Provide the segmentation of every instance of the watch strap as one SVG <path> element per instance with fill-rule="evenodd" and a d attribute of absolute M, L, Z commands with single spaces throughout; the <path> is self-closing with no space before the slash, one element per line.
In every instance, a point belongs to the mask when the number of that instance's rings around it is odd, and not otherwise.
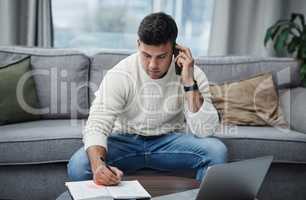
<path fill-rule="evenodd" d="M 194 80 L 194 84 L 191 86 L 184 86 L 184 90 L 185 92 L 198 90 L 199 89 L 197 84 L 196 80 Z"/>

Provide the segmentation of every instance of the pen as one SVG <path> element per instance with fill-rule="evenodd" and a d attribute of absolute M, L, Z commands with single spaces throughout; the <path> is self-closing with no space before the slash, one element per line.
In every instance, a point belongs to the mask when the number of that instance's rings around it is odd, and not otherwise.
<path fill-rule="evenodd" d="M 109 166 L 105 161 L 103 157 L 100 157 L 101 161 L 104 162 L 106 167 L 116 176 L 118 176 L 116 174 Z"/>

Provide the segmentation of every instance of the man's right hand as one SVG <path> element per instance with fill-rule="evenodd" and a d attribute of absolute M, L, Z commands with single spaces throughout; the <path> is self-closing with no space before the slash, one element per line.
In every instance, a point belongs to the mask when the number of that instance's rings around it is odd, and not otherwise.
<path fill-rule="evenodd" d="M 103 163 L 100 165 L 95 169 L 93 169 L 93 179 L 96 184 L 101 185 L 115 185 L 119 184 L 122 178 L 123 174 L 124 173 L 120 170 L 118 168 L 109 166 L 112 169 L 110 170 L 108 169 L 104 163 Z"/>
<path fill-rule="evenodd" d="M 101 160 L 101 157 L 106 159 L 106 150 L 104 147 L 100 146 L 92 146 L 87 149 L 87 153 L 91 164 L 91 167 L 93 175 L 93 179 L 96 184 L 103 185 L 114 185 L 118 184 L 121 180 L 123 175 L 123 172 L 117 168 L 109 166 L 111 170 L 107 168 L 106 164 Z"/>

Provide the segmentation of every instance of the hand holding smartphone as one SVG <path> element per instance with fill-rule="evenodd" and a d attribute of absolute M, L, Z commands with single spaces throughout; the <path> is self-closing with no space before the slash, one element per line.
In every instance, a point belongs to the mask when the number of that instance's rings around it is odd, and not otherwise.
<path fill-rule="evenodd" d="M 177 75 L 181 75 L 182 69 L 177 63 L 176 61 L 175 64 L 175 70 Z M 174 57 L 175 59 L 179 54 L 179 50 L 180 49 L 176 48 L 176 42 L 173 47 L 173 51 Z"/>

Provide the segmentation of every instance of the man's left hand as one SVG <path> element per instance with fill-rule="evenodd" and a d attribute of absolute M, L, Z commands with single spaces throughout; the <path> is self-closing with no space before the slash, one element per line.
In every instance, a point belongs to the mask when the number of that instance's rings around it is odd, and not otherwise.
<path fill-rule="evenodd" d="M 183 85 L 186 86 L 190 86 L 194 84 L 194 60 L 191 53 L 190 49 L 177 44 L 176 43 L 176 48 L 179 49 L 179 53 L 175 60 L 176 63 L 182 68 L 181 79 Z"/>

